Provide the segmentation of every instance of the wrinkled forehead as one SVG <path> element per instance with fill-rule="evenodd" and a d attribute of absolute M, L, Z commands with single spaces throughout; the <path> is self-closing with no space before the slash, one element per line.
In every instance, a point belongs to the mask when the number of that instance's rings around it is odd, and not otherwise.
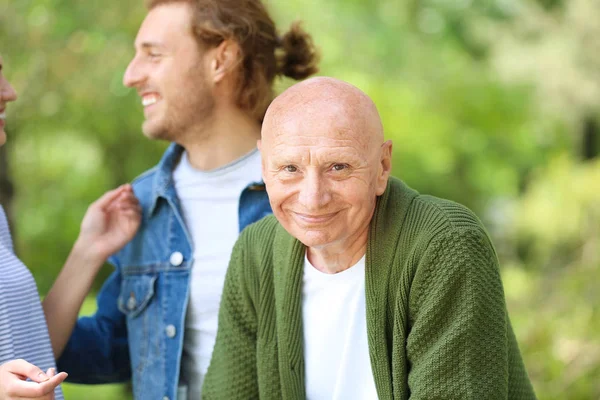
<path fill-rule="evenodd" d="M 313 141 L 329 142 L 336 141 L 345 142 L 352 141 L 359 147 L 369 148 L 371 143 L 382 141 L 377 124 L 373 124 L 367 113 L 345 103 L 329 99 L 321 99 L 309 101 L 299 101 L 289 103 L 271 111 L 264 120 L 262 131 L 262 138 L 263 142 L 276 144 L 281 142 L 296 143 L 309 143 Z"/>

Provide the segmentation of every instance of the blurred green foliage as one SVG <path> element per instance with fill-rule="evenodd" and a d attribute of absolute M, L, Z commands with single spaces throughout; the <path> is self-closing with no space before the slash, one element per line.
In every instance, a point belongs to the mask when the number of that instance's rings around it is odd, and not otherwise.
<path fill-rule="evenodd" d="M 600 292 L 594 288 L 600 277 L 600 173 L 598 127 L 600 104 L 600 3 L 589 0 L 337 0 L 271 0 L 268 4 L 282 31 L 295 19 L 302 19 L 322 52 L 321 73 L 349 81 L 372 96 L 379 108 L 388 137 L 394 141 L 394 173 L 420 191 L 462 202 L 477 211 L 492 235 L 499 254 L 510 313 L 532 381 L 540 399 L 600 399 Z M 33 271 L 42 293 L 48 290 L 74 240 L 87 205 L 106 190 L 131 179 L 157 162 L 166 144 L 147 141 L 140 132 L 142 113 L 137 95 L 121 86 L 122 75 L 133 53 L 133 40 L 145 12 L 141 1 L 104 4 L 69 0 L 17 0 L 0 2 L 0 42 L 8 76 L 21 95 L 19 101 L 8 108 L 8 177 L 15 188 L 11 211 L 18 253 Z M 128 398 L 122 387 L 65 387 L 71 398 Z M 278 91 L 292 83 L 286 80 L 277 83 Z M 103 277 L 112 270 L 106 266 Z"/>

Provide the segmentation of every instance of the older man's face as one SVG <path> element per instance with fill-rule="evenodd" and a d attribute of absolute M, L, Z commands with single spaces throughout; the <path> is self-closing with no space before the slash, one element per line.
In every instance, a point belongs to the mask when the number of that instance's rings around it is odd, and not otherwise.
<path fill-rule="evenodd" d="M 324 104 L 301 105 L 298 113 L 289 112 L 265 120 L 261 148 L 263 159 L 263 174 L 274 214 L 288 232 L 309 247 L 321 249 L 332 245 L 343 248 L 358 237 L 366 237 L 375 206 L 376 197 L 385 191 L 389 169 L 381 163 L 384 157 L 389 166 L 391 142 L 382 143 L 382 136 L 369 131 L 372 127 L 361 118 L 356 118 L 354 113 L 338 104 Z"/>

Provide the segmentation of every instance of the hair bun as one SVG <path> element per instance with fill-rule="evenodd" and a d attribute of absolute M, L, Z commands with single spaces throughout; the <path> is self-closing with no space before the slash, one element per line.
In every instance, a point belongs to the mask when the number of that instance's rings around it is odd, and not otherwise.
<path fill-rule="evenodd" d="M 278 56 L 278 70 L 279 74 L 298 80 L 304 79 L 318 71 L 317 65 L 319 60 L 319 55 L 317 50 L 313 43 L 312 37 L 302 28 L 300 22 L 296 21 L 291 26 L 288 32 L 278 39 L 278 45 L 280 49 Z"/>

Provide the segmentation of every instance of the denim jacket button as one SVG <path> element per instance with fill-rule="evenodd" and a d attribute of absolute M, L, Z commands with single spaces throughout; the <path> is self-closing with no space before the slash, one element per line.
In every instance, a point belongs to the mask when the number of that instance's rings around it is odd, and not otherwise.
<path fill-rule="evenodd" d="M 170 324 L 165 329 L 165 330 L 167 337 L 171 338 L 175 337 L 176 333 L 176 329 L 174 325 Z"/>
<path fill-rule="evenodd" d="M 182 253 L 178 251 L 176 251 L 172 253 L 170 257 L 170 262 L 172 266 L 178 266 L 182 264 L 184 258 Z"/>
<path fill-rule="evenodd" d="M 170 400 L 168 396 L 164 396 L 162 400 Z"/>
<path fill-rule="evenodd" d="M 136 307 L 137 303 L 135 296 L 133 292 L 131 292 L 130 296 L 127 302 L 127 307 L 129 310 L 133 310 Z"/>

